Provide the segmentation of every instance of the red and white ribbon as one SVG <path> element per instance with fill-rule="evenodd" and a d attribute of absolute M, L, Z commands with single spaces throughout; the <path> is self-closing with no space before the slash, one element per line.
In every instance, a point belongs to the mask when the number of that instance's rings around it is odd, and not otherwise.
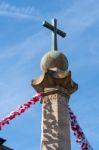
<path fill-rule="evenodd" d="M 70 107 L 68 107 L 70 117 L 71 129 L 73 130 L 74 134 L 76 137 L 76 142 L 80 144 L 80 146 L 81 150 L 93 150 L 93 149 L 89 143 L 85 135 L 77 121 L 77 119 L 73 112 L 72 111 Z"/>
<path fill-rule="evenodd" d="M 76 142 L 80 144 L 80 146 L 81 150 L 93 150 L 93 149 L 89 143 L 86 137 L 85 136 L 85 135 L 77 121 L 76 117 L 72 111 L 70 107 L 68 107 L 70 118 L 71 128 L 74 132 L 74 136 L 75 135 L 77 139 L 76 138 Z M 30 108 L 31 105 L 34 104 L 39 101 L 42 97 L 42 93 L 40 93 L 38 94 L 29 100 L 24 104 L 19 107 L 14 111 L 12 112 L 4 118 L 0 120 L 0 130 L 4 125 L 9 124 L 9 122 L 15 118 L 23 113 L 29 108 Z"/>
<path fill-rule="evenodd" d="M 4 118 L 0 120 L 0 130 L 4 125 L 9 124 L 9 122 L 13 119 L 17 117 L 15 116 L 18 116 L 22 114 L 24 112 L 33 104 L 34 104 L 39 101 L 42 96 L 41 92 L 40 94 L 39 92 L 38 94 L 29 100 L 24 104 L 19 107 L 14 111 L 9 114 Z"/>

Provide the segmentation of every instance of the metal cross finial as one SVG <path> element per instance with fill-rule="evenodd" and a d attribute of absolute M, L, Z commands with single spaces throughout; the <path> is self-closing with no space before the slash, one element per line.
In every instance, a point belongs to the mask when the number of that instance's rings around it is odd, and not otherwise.
<path fill-rule="evenodd" d="M 57 34 L 63 37 L 63 39 L 66 35 L 66 33 L 62 31 L 57 28 L 57 19 L 53 18 L 55 19 L 52 19 L 52 24 L 50 24 L 46 21 L 43 22 L 43 26 L 48 28 L 49 29 L 53 31 L 52 34 L 52 40 L 51 49 L 57 51 L 58 50 L 57 45 Z"/>

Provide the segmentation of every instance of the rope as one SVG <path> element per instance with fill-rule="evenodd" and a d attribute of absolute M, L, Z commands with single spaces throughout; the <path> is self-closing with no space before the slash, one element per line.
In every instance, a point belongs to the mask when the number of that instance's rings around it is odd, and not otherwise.
<path fill-rule="evenodd" d="M 89 143 L 83 131 L 77 121 L 77 119 L 73 112 L 72 111 L 70 107 L 68 107 L 70 117 L 71 129 L 73 130 L 74 134 L 75 138 L 76 136 L 76 142 L 80 144 L 80 146 L 81 150 L 93 150 L 93 149 Z"/>
<path fill-rule="evenodd" d="M 14 111 L 9 114 L 4 118 L 0 120 L 0 128 L 1 130 L 3 126 L 7 124 L 9 124 L 9 122 L 15 118 L 17 117 L 15 116 L 18 116 L 25 112 L 28 108 L 31 108 L 29 107 L 39 101 L 42 96 L 41 92 L 40 94 L 39 92 L 38 94 L 29 100 L 24 104 L 19 107 Z"/>

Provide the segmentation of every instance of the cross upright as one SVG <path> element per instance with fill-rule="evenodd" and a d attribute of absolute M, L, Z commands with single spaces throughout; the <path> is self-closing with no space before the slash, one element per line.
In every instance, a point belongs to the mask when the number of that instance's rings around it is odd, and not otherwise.
<path fill-rule="evenodd" d="M 52 37 L 51 50 L 53 50 L 57 51 L 58 50 L 57 43 L 57 34 L 64 38 L 66 35 L 66 33 L 62 31 L 57 28 L 57 19 L 53 18 L 52 20 L 52 24 L 51 24 L 46 21 L 43 22 L 43 26 L 51 30 L 52 32 Z"/>

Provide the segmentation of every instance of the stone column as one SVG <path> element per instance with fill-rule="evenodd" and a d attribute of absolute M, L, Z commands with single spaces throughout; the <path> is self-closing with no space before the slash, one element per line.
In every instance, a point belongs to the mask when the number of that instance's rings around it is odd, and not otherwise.
<path fill-rule="evenodd" d="M 58 51 L 57 46 L 57 38 L 56 34 L 61 35 L 59 36 L 65 37 L 66 33 L 57 28 L 57 20 L 53 18 L 52 24 L 49 24 L 46 20 L 43 24 L 44 27 L 46 27 L 51 30 L 54 37 L 54 39 L 52 35 L 52 40 L 53 45 L 52 46 L 52 50 L 44 54 L 44 56 L 42 57 L 40 65 L 43 72 L 41 76 L 32 81 L 32 85 L 34 89 L 38 92 L 42 92 L 43 93 L 42 104 L 42 121 L 41 150 L 71 150 L 70 133 L 69 120 L 69 116 L 67 107 L 69 100 L 70 95 L 76 91 L 78 87 L 78 86 L 71 78 L 71 71 L 68 70 L 68 60 L 66 56 L 62 53 Z"/>
<path fill-rule="evenodd" d="M 61 86 L 60 88 L 54 89 L 50 93 L 50 87 L 46 92 L 46 88 L 45 90 L 46 94 L 44 96 L 42 100 L 42 129 L 41 146 L 41 150 L 71 150 L 70 134 L 69 117 L 67 106 L 68 104 L 69 97 L 64 91 L 63 93 Z"/>
<path fill-rule="evenodd" d="M 75 91 L 76 91 L 78 86 L 77 85 L 71 78 L 71 72 L 69 71 L 63 72 L 57 73 L 57 71 L 54 72 L 49 70 L 36 79 L 32 81 L 32 85 L 35 89 L 37 92 L 41 92 L 43 93 L 43 97 L 41 101 L 42 105 L 42 124 L 41 143 L 41 150 L 71 150 L 70 134 L 69 117 L 67 106 L 68 104 L 70 95 Z"/>

